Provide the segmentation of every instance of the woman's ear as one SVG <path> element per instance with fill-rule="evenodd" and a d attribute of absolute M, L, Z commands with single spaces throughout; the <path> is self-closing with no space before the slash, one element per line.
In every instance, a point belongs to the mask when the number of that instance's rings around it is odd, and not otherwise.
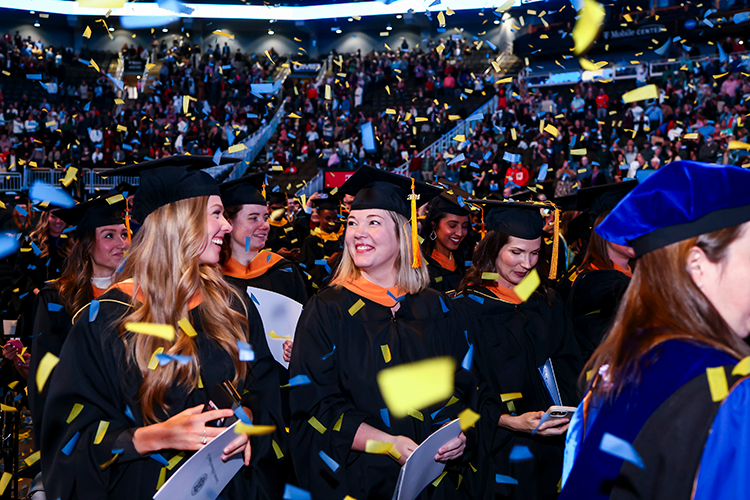
<path fill-rule="evenodd" d="M 706 275 L 708 260 L 703 250 L 696 246 L 693 246 L 688 253 L 686 265 L 686 269 L 690 275 L 694 283 L 699 289 L 703 289 L 704 281 Z"/>

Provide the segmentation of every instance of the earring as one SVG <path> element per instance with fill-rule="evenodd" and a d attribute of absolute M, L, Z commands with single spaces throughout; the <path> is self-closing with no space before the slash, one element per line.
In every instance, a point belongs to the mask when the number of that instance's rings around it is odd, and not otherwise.
<path fill-rule="evenodd" d="M 430 234 L 429 236 L 432 241 L 436 240 L 437 236 L 436 232 L 434 229 Z"/>

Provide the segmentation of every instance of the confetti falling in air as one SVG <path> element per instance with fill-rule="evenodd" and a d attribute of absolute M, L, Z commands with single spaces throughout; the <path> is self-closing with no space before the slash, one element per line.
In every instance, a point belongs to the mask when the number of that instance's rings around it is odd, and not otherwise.
<path fill-rule="evenodd" d="M 644 462 L 631 443 L 605 431 L 600 444 L 600 450 L 604 452 L 629 462 L 642 469 L 646 468 Z"/>
<path fill-rule="evenodd" d="M 448 357 L 439 357 L 401 365 L 391 368 L 386 368 L 378 373 L 377 378 L 381 393 L 388 408 L 392 414 L 399 418 L 407 416 L 412 409 L 421 409 L 449 398 L 453 394 L 454 387 L 455 359 Z"/>

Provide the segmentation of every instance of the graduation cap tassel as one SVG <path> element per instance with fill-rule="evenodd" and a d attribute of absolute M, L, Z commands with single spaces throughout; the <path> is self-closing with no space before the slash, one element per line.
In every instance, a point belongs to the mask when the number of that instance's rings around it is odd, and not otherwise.
<path fill-rule="evenodd" d="M 411 203 L 411 216 L 410 220 L 411 226 L 412 251 L 413 257 L 412 268 L 420 268 L 422 265 L 421 252 L 418 237 L 417 210 L 417 201 L 419 197 L 415 191 L 415 179 L 411 178 L 411 194 L 408 196 Z"/>
<path fill-rule="evenodd" d="M 554 210 L 554 231 L 553 235 L 554 239 L 552 253 L 550 268 L 549 279 L 554 280 L 556 279 L 557 269 L 559 250 L 559 243 L 560 210 L 556 208 Z"/>
<path fill-rule="evenodd" d="M 129 203 L 127 199 L 126 198 L 125 209 L 125 222 L 127 233 L 128 240 L 129 246 L 132 242 L 132 239 L 130 223 L 130 218 Z"/>
<path fill-rule="evenodd" d="M 486 227 L 484 219 L 484 208 L 480 206 L 481 216 L 480 228 L 479 232 L 481 237 L 480 240 L 482 240 L 485 238 L 487 231 L 486 232 Z"/>

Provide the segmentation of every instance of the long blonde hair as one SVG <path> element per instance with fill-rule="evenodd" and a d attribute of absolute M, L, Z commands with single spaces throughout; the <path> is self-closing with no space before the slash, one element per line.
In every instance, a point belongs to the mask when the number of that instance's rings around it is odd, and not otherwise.
<path fill-rule="evenodd" d="M 203 331 L 233 358 L 235 370 L 234 383 L 246 376 L 248 368 L 245 362 L 239 360 L 237 340 L 247 341 L 247 318 L 229 306 L 233 300 L 241 301 L 240 294 L 224 281 L 220 268 L 216 265 L 200 264 L 198 259 L 205 248 L 208 238 L 206 225 L 208 197 L 195 197 L 168 204 L 159 208 L 148 216 L 134 239 L 121 275 L 122 279 L 133 279 L 133 311 L 121 320 L 120 333 L 125 343 L 128 362 L 137 366 L 143 378 L 138 394 L 141 410 L 145 424 L 161 421 L 156 409 L 168 412 L 169 408 L 164 401 L 165 392 L 176 382 L 185 385 L 189 391 L 197 389 L 199 382 L 199 368 L 194 340 L 178 328 L 178 321 L 190 317 L 188 303 L 197 294 L 204 301 L 198 310 Z M 173 325 L 177 334 L 174 343 L 158 337 L 131 333 L 124 328 L 125 322 L 146 322 Z M 153 354 L 158 347 L 164 348 L 164 353 L 192 356 L 188 364 L 170 363 L 153 370 L 147 368 Z"/>
<path fill-rule="evenodd" d="M 399 249 L 399 253 L 395 262 L 395 268 L 397 272 L 396 281 L 396 286 L 407 294 L 417 294 L 429 286 L 429 274 L 423 258 L 423 264 L 418 268 L 411 268 L 412 256 L 411 226 L 408 220 L 402 215 L 396 212 L 386 210 L 394 224 L 395 235 Z M 334 287 L 342 287 L 346 283 L 358 279 L 361 275 L 361 271 L 355 264 L 346 244 L 344 244 L 341 261 L 331 282 Z"/>

